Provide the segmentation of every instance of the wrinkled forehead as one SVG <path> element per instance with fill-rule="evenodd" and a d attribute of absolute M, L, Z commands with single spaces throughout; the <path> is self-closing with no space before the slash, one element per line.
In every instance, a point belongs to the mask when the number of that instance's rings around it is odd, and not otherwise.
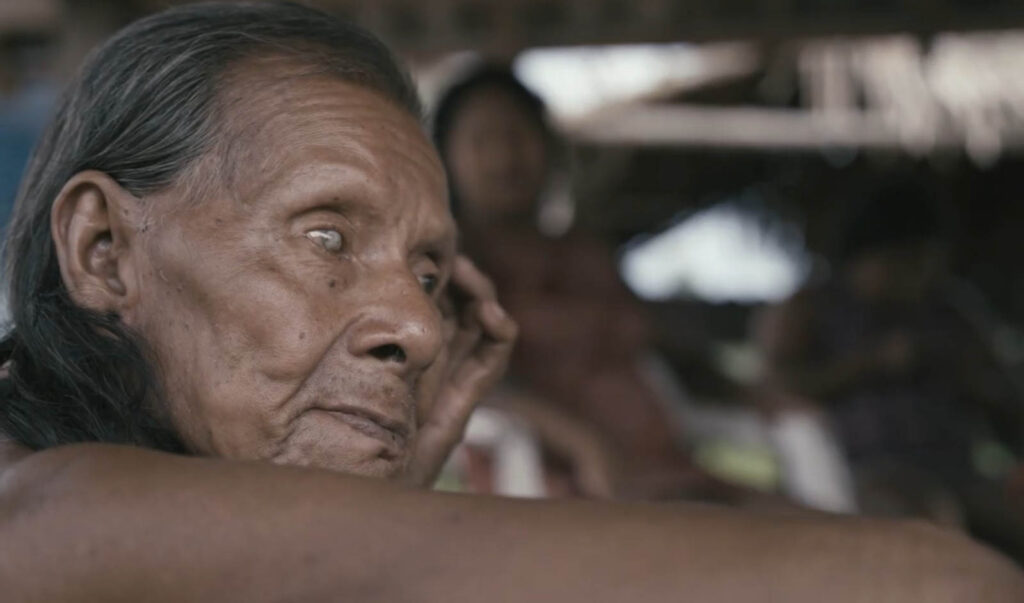
<path fill-rule="evenodd" d="M 418 117 L 372 88 L 345 80 L 320 68 L 301 65 L 286 57 L 266 57 L 248 61 L 232 69 L 221 83 L 216 108 L 219 134 L 208 164 L 223 187 L 241 201 L 259 198 L 261 191 L 287 177 L 285 172 L 304 169 L 306 163 L 319 160 L 345 164 L 360 170 L 371 185 L 405 188 L 401 193 L 427 201 L 434 211 L 449 220 L 445 175 L 441 162 Z"/>

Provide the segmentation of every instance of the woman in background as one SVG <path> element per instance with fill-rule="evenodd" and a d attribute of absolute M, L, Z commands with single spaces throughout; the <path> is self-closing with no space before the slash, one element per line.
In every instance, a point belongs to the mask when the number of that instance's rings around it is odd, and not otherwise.
<path fill-rule="evenodd" d="M 560 152 L 560 144 L 548 121 L 544 103 L 505 67 L 482 64 L 444 93 L 435 110 L 434 138 L 448 172 L 453 210 L 462 230 L 466 251 L 492 276 L 506 306 L 521 328 L 507 385 L 495 398 L 498 405 L 515 403 L 518 414 L 559 416 L 592 432 L 607 445 L 615 462 L 616 494 L 640 498 L 691 497 L 714 500 L 732 500 L 738 492 L 695 469 L 689 458 L 686 441 L 671 412 L 673 401 L 656 389 L 640 364 L 653 346 L 645 313 L 619 277 L 612 251 L 599 240 L 578 231 L 554 239 L 538 231 L 538 216 Z M 548 420 L 534 420 L 544 438 Z"/>

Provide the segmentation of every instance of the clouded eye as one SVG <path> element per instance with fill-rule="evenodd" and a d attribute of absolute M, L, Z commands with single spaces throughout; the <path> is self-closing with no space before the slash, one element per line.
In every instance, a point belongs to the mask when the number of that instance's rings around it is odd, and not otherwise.
<path fill-rule="evenodd" d="M 324 228 L 325 229 L 314 229 L 306 232 L 306 237 L 327 251 L 333 253 L 341 251 L 344 241 L 342 236 L 337 230 Z"/>
<path fill-rule="evenodd" d="M 438 276 L 433 274 L 425 274 L 418 277 L 421 285 L 428 294 L 432 294 L 436 291 L 439 281 Z"/>

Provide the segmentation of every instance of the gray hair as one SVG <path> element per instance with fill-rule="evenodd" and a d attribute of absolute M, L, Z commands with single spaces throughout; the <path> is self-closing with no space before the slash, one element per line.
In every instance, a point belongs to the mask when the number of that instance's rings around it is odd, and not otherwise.
<path fill-rule="evenodd" d="M 90 169 L 104 172 L 137 197 L 153 193 L 178 182 L 198 160 L 217 148 L 225 115 L 218 115 L 218 94 L 232 67 L 247 59 L 281 56 L 321 73 L 372 89 L 420 119 L 422 110 L 413 84 L 387 48 L 369 32 L 318 11 L 292 3 L 210 3 L 181 6 L 147 17 L 126 27 L 93 52 L 63 96 L 54 120 L 35 150 L 19 192 L 5 248 L 5 271 L 13 327 L 0 343 L 0 361 L 9 360 L 9 376 L 0 382 L 0 431 L 34 450 L 84 440 L 134 444 L 169 450 L 183 450 L 181 442 L 162 416 L 159 389 L 142 340 L 126 329 L 116 315 L 102 315 L 74 305 L 63 284 L 50 229 L 50 210 L 63 185 L 76 173 Z"/>

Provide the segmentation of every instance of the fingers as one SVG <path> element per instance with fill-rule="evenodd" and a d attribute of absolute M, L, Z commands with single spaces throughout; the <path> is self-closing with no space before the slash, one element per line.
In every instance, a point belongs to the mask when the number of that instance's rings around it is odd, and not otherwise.
<path fill-rule="evenodd" d="M 481 306 L 479 314 L 479 320 L 485 336 L 497 343 L 513 344 L 518 335 L 518 326 L 496 300 L 491 300 Z"/>
<path fill-rule="evenodd" d="M 471 299 L 482 301 L 496 300 L 496 290 L 489 278 L 485 275 L 465 256 L 459 255 L 455 261 L 452 276 L 452 285 L 463 292 Z"/>
<path fill-rule="evenodd" d="M 450 346 L 450 365 L 454 371 L 459 368 L 470 354 L 474 353 L 483 340 L 514 342 L 517 334 L 517 327 L 498 302 L 494 285 L 468 258 L 461 256 L 456 259 L 452 282 L 453 286 L 464 300 L 464 307 L 461 313 L 459 329 Z"/>
<path fill-rule="evenodd" d="M 438 471 L 451 450 L 462 438 L 465 427 L 474 408 L 483 396 L 504 374 L 519 328 L 497 301 L 495 288 L 491 281 L 464 256 L 456 259 L 452 280 L 452 296 L 461 306 L 458 329 L 449 343 L 449 374 L 428 417 L 420 429 L 413 466 L 409 469 L 409 476 L 414 483 L 429 484 Z"/>
<path fill-rule="evenodd" d="M 489 278 L 485 275 L 466 257 L 460 256 L 456 260 L 453 276 L 453 285 L 459 287 L 470 300 L 466 307 L 467 322 L 474 322 L 481 325 L 486 336 L 497 341 L 514 340 L 517 335 L 518 328 L 501 306 L 497 300 L 495 287 Z"/>
<path fill-rule="evenodd" d="M 518 333 L 518 326 L 496 301 L 492 300 L 479 306 L 475 318 L 480 327 L 479 335 L 471 349 L 457 351 L 462 356 L 451 365 L 452 371 L 448 384 L 451 395 L 471 405 L 502 377 L 509 361 Z"/>
<path fill-rule="evenodd" d="M 477 382 L 485 383 L 496 381 L 503 373 L 518 333 L 518 326 L 497 302 L 495 285 L 467 258 L 461 255 L 456 260 L 453 276 L 453 285 L 457 286 L 468 299 L 460 329 L 463 333 L 455 338 L 460 346 L 454 345 L 451 358 L 453 372 L 450 384 L 467 393 L 481 395 L 483 391 L 475 391 Z"/>

